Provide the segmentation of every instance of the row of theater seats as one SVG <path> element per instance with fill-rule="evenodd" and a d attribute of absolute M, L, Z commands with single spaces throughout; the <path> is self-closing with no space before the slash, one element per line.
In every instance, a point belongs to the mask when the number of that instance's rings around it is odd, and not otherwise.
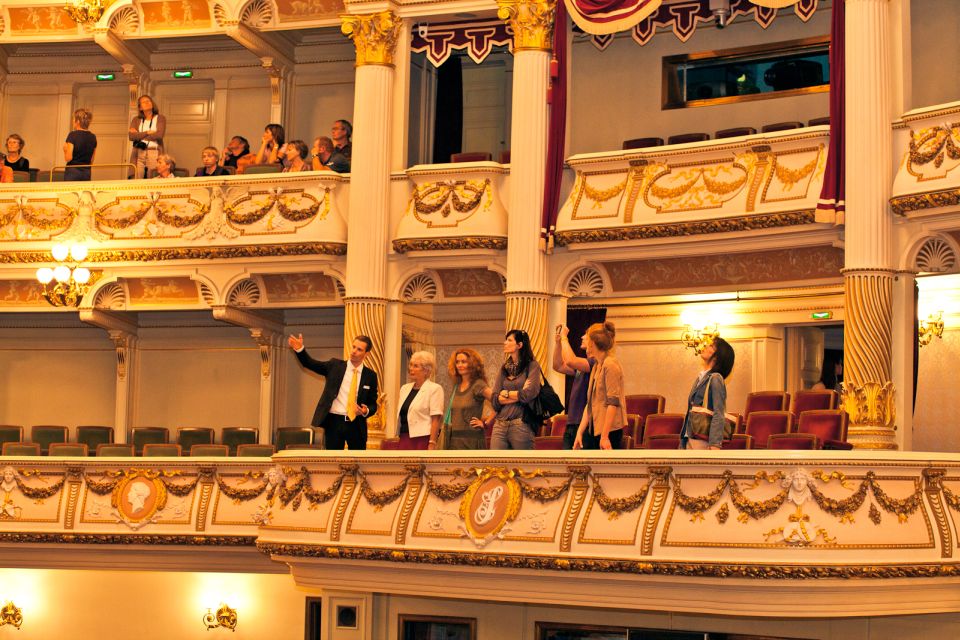
<path fill-rule="evenodd" d="M 760 132 L 765 133 L 790 130 L 810 126 L 829 125 L 830 121 L 829 117 L 811 119 L 806 125 L 799 121 L 789 121 L 769 124 L 762 126 Z M 626 140 L 623 143 L 622 149 L 625 150 L 663 146 L 664 142 L 663 138 L 657 137 L 648 137 Z M 666 144 L 671 145 L 706 141 L 712 139 L 708 133 L 699 132 L 674 135 L 667 138 Z M 735 127 L 716 131 L 713 139 L 720 139 L 757 134 L 757 130 L 752 127 Z"/>
<path fill-rule="evenodd" d="M 273 444 L 260 444 L 258 429 L 239 427 L 227 427 L 220 429 L 221 443 L 214 443 L 216 429 L 188 427 L 178 429 L 175 442 L 171 442 L 169 429 L 165 427 L 138 427 L 131 430 L 128 444 L 114 443 L 114 428 L 106 426 L 84 425 L 76 427 L 75 441 L 69 442 L 69 428 L 58 425 L 36 425 L 31 428 L 30 441 L 24 441 L 24 427 L 16 425 L 0 425 L 0 440 L 3 455 L 40 455 L 85 456 L 95 454 L 99 456 L 176 456 L 188 454 L 192 456 L 269 456 L 278 450 L 293 448 L 314 448 L 314 430 L 309 427 L 293 427 L 277 429 Z"/>

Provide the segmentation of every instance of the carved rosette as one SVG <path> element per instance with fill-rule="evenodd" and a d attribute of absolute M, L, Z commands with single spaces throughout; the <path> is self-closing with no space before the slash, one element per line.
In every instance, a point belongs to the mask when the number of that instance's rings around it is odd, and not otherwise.
<path fill-rule="evenodd" d="M 542 367 L 547 362 L 546 358 L 547 304 L 547 296 L 543 294 L 527 293 L 508 293 L 506 297 L 506 327 L 508 331 L 512 329 L 522 329 L 529 334 L 533 353 L 537 361 Z"/>
<path fill-rule="evenodd" d="M 891 382 L 893 273 L 882 271 L 845 272 L 845 297 L 846 317 L 844 335 L 844 350 L 845 382 L 842 402 L 850 417 L 849 440 L 859 448 L 896 449 L 894 438 L 895 425 L 894 390 Z"/>
<path fill-rule="evenodd" d="M 341 32 L 353 40 L 356 50 L 356 66 L 373 65 L 394 67 L 394 53 L 403 22 L 393 11 L 388 10 L 372 14 L 362 15 L 341 15 Z"/>
<path fill-rule="evenodd" d="M 383 432 L 385 425 L 384 418 L 388 410 L 385 404 L 385 396 L 383 382 L 384 345 L 386 302 L 380 299 L 358 298 L 346 298 L 344 302 L 344 333 L 345 357 L 349 357 L 349 350 L 353 340 L 358 335 L 365 335 L 371 338 L 373 345 L 364 362 L 364 366 L 370 367 L 377 375 L 380 382 L 380 393 L 377 413 L 368 423 L 369 430 Z"/>
<path fill-rule="evenodd" d="M 553 32 L 556 0 L 498 0 L 498 17 L 507 22 L 512 29 L 514 36 L 513 52 L 526 50 L 543 51 L 552 51 Z"/>

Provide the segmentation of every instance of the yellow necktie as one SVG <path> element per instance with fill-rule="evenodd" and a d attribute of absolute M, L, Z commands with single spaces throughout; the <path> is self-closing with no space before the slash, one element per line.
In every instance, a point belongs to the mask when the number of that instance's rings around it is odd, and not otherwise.
<path fill-rule="evenodd" d="M 357 406 L 356 402 L 358 387 L 358 372 L 357 368 L 353 368 L 350 386 L 348 394 L 347 411 L 347 416 L 350 421 L 356 420 L 357 412 Z"/>

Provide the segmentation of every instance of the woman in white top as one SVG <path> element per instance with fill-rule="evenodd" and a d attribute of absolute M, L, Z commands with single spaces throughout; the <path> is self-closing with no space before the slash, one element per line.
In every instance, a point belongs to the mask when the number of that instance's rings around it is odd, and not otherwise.
<path fill-rule="evenodd" d="M 161 114 L 150 96 L 144 95 L 138 98 L 138 115 L 134 117 L 130 124 L 128 137 L 133 143 L 130 162 L 136 166 L 134 178 L 141 179 L 147 177 L 151 171 L 155 170 L 157 157 L 165 152 L 163 140 L 165 134 L 166 118 Z"/>
<path fill-rule="evenodd" d="M 408 366 L 409 382 L 401 387 L 399 395 L 400 400 L 398 422 L 399 449 L 415 450 L 434 449 L 439 435 L 444 408 L 444 395 L 442 387 L 429 379 L 436 368 L 434 355 L 425 351 L 419 351 L 411 355 Z"/>

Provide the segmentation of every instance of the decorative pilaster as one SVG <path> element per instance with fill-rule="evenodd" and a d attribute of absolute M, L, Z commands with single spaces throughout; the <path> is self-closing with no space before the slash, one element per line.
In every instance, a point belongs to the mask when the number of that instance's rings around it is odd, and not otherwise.
<path fill-rule="evenodd" d="M 345 349 L 357 334 L 367 335 L 373 340 L 373 347 L 364 364 L 377 372 L 381 387 L 378 412 L 368 423 L 370 439 L 374 443 L 382 437 L 390 408 L 385 405 L 387 382 L 384 378 L 384 352 L 400 348 L 398 343 L 385 344 L 386 306 L 386 256 L 388 252 L 390 165 L 392 133 L 392 113 L 394 82 L 394 52 L 403 22 L 391 10 L 373 14 L 342 16 L 342 32 L 353 40 L 356 51 L 356 66 L 352 152 L 351 193 L 363 195 L 351 198 L 348 213 L 348 242 L 344 330 Z"/>
<path fill-rule="evenodd" d="M 390 345 L 389 349 L 384 349 L 383 360 L 383 375 L 381 381 L 381 391 L 386 398 L 394 398 L 398 397 L 400 386 L 405 380 L 405 372 L 401 368 L 401 351 L 399 347 L 403 342 L 402 330 L 403 320 L 403 302 L 392 300 L 386 303 L 384 345 Z M 379 424 L 383 426 L 383 437 L 396 433 L 396 411 L 383 411 Z M 368 448 L 371 448 L 371 441 L 368 437 Z"/>
<path fill-rule="evenodd" d="M 129 431 L 134 425 L 136 409 L 138 360 L 139 356 L 138 339 L 136 334 L 121 330 L 108 330 L 108 334 L 115 347 L 117 364 L 116 371 L 115 416 L 114 421 L 115 441 L 119 443 L 125 443 Z"/>
<path fill-rule="evenodd" d="M 284 335 L 279 332 L 257 327 L 249 329 L 251 337 L 259 349 L 260 365 L 259 437 L 261 442 L 270 442 L 274 431 L 283 424 L 285 377 L 285 369 L 283 359 L 286 353 Z"/>
<path fill-rule="evenodd" d="M 506 311 L 507 329 L 519 328 L 529 332 L 534 354 L 540 364 L 547 368 L 547 313 L 546 260 L 540 245 L 540 223 L 546 171 L 548 110 L 547 94 L 555 1 L 533 0 L 505 0 L 499 2 L 498 16 L 509 23 L 514 33 L 514 66 L 511 138 L 511 187 L 509 200 L 507 266 Z"/>
<path fill-rule="evenodd" d="M 891 175 L 891 143 L 890 110 L 893 97 L 889 74 L 890 64 L 889 0 L 847 0 L 845 6 L 846 68 L 845 112 L 852 115 L 846 122 L 847 148 L 858 150 L 846 156 L 846 204 L 844 368 L 843 406 L 850 415 L 849 439 L 858 448 L 895 449 L 895 393 L 891 374 L 893 312 L 892 225 L 888 204 Z"/>

